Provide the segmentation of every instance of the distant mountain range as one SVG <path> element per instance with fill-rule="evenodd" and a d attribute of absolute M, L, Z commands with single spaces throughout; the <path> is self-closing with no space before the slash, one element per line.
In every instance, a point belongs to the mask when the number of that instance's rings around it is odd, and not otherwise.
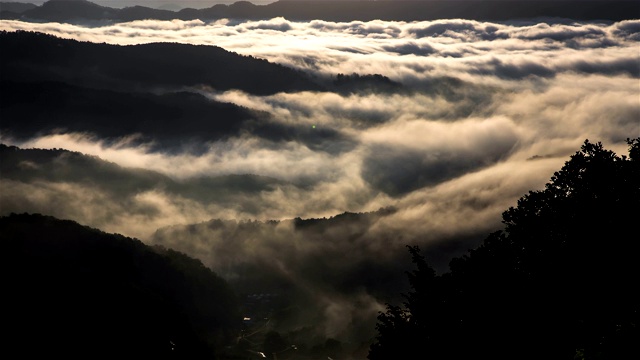
<path fill-rule="evenodd" d="M 5 12 L 16 13 L 16 14 L 24 12 L 24 11 L 33 9 L 38 7 L 38 5 L 30 3 L 14 2 L 0 2 L 0 12 Z"/>
<path fill-rule="evenodd" d="M 99 21 L 122 22 L 147 19 L 168 20 L 174 19 L 189 20 L 214 20 L 224 18 L 247 19 L 268 19 L 280 16 L 293 21 L 307 21 L 317 19 L 331 21 L 359 21 L 382 20 L 413 21 L 459 18 L 472 19 L 483 21 L 501 21 L 526 18 L 547 17 L 569 18 L 577 20 L 606 20 L 615 21 L 640 18 L 640 4 L 636 1 L 586 1 L 582 0 L 570 1 L 545 0 L 541 1 L 526 0 L 512 1 L 505 0 L 447 1 L 438 0 L 430 1 L 326 1 L 319 0 L 299 1 L 279 1 L 265 5 L 257 5 L 247 1 L 239 1 L 229 5 L 217 4 L 211 7 L 202 9 L 186 8 L 175 11 L 139 6 L 126 7 L 121 9 L 102 6 L 85 0 L 50 0 L 38 7 L 32 4 L 16 5 L 12 3 L 0 3 L 0 18 L 27 21 L 44 21 L 78 23 L 90 21 Z"/>

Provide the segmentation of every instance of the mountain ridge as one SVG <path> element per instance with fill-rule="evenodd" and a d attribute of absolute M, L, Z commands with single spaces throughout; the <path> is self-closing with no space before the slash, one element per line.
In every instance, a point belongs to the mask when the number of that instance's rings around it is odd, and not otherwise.
<path fill-rule="evenodd" d="M 399 1 L 324 1 L 320 0 L 298 1 L 278 1 L 264 5 L 256 5 L 247 1 L 239 1 L 229 5 L 218 4 L 202 9 L 186 8 L 176 11 L 137 6 L 126 7 L 121 9 L 107 7 L 95 4 L 85 0 L 50 0 L 38 7 L 19 12 L 3 11 L 0 18 L 28 21 L 50 21 L 80 23 L 87 21 L 107 20 L 117 22 L 151 19 L 164 20 L 216 20 L 224 18 L 255 20 L 282 17 L 294 21 L 324 20 L 329 21 L 365 21 L 376 20 L 421 21 L 448 18 L 464 18 L 482 21 L 502 21 L 527 18 L 544 17 L 571 18 L 577 20 L 601 20 L 618 21 L 640 17 L 640 9 L 637 2 L 622 0 L 599 1 L 595 0 L 549 1 L 534 1 L 526 0 L 512 1 L 502 0 L 414 1 L 409 0 L 401 1 L 402 6 L 398 6 Z"/>
<path fill-rule="evenodd" d="M 86 87 L 136 90 L 163 87 L 190 87 L 204 85 L 219 91 L 234 89 L 261 95 L 304 90 L 320 90 L 320 86 L 300 71 L 262 59 L 238 54 L 216 46 L 158 42 L 126 46 L 65 39 L 43 33 L 19 30 L 12 32 L 0 31 L 0 46 L 3 50 L 1 80 L 26 81 L 61 81 Z"/>

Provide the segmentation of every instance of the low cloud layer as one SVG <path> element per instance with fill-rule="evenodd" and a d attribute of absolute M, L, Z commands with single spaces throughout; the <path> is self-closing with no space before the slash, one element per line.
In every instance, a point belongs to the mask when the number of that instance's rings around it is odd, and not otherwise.
<path fill-rule="evenodd" d="M 276 179 L 274 185 L 253 193 L 225 199 L 205 198 L 159 187 L 115 194 L 79 178 L 0 179 L 0 212 L 39 212 L 72 219 L 107 230 L 179 248 L 233 279 L 241 269 L 265 268 L 298 288 L 297 297 L 307 291 L 309 307 L 326 315 L 322 328 L 327 336 L 344 335 L 383 306 L 371 287 L 336 283 L 340 273 L 365 273 L 373 257 L 378 260 L 380 274 L 401 273 L 394 263 L 406 264 L 406 244 L 421 245 L 439 271 L 445 271 L 448 260 L 476 245 L 488 233 L 501 227 L 499 215 L 530 190 L 540 189 L 586 139 L 600 142 L 620 155 L 627 152 L 625 139 L 640 136 L 640 52 L 640 20 L 611 23 L 581 23 L 555 20 L 528 22 L 490 23 L 462 20 L 447 20 L 413 23 L 380 21 L 339 23 L 320 21 L 298 23 L 279 18 L 266 21 L 144 21 L 89 28 L 63 24 L 2 21 L 0 29 L 39 31 L 73 39 L 120 44 L 134 44 L 161 41 L 216 45 L 238 53 L 255 56 L 308 72 L 318 81 L 329 85 L 337 74 L 380 74 L 403 85 L 402 92 L 296 92 L 259 96 L 237 91 L 218 92 L 204 86 L 185 89 L 215 100 L 269 113 L 268 126 L 245 127 L 226 138 L 205 143 L 201 153 L 164 152 L 156 147 L 126 137 L 110 142 L 87 133 L 36 134 L 24 141 L 2 135 L 2 142 L 25 148 L 64 148 L 99 157 L 120 166 L 154 171 L 177 182 L 236 174 L 252 174 Z M 261 227 L 244 238 L 238 220 L 255 219 L 262 221 L 330 217 L 341 213 L 374 211 L 389 206 L 397 211 L 354 226 L 335 227 L 335 232 L 309 234 L 296 230 L 290 221 Z M 229 221 L 198 226 L 189 231 L 154 233 L 160 227 L 204 222 L 214 218 Z M 323 266 L 328 278 L 317 278 L 322 272 Z M 318 258 L 321 264 L 304 263 Z"/>
<path fill-rule="evenodd" d="M 464 79 L 479 76 L 495 77 L 499 79 L 517 80 L 530 76 L 553 77 L 560 73 L 619 74 L 635 77 L 640 77 L 640 67 L 634 47 L 640 33 L 638 20 L 629 20 L 616 23 L 580 23 L 550 18 L 547 22 L 531 22 L 491 23 L 458 19 L 416 22 L 385 22 L 381 21 L 338 23 L 317 20 L 306 23 L 293 22 L 282 18 L 275 18 L 270 20 L 252 21 L 222 20 L 207 23 L 200 20 L 183 21 L 179 20 L 167 21 L 146 20 L 89 28 L 69 24 L 49 23 L 38 24 L 4 20 L 0 26 L 2 30 L 31 30 L 79 40 L 120 44 L 136 44 L 154 42 L 171 42 L 214 45 L 243 54 L 256 56 L 325 75 L 340 73 L 381 73 L 394 79 L 408 82 L 424 80 L 425 76 L 450 76 L 454 73 Z"/>

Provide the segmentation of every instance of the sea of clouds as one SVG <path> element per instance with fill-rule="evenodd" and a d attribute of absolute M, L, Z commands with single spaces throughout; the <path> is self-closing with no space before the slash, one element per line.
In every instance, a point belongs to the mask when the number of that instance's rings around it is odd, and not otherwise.
<path fill-rule="evenodd" d="M 242 208 L 228 202 L 200 202 L 156 189 L 125 200 L 109 197 L 94 189 L 47 182 L 31 183 L 3 180 L 2 211 L 53 211 L 57 216 L 147 240 L 161 226 L 202 222 L 212 219 L 279 219 L 329 217 L 346 211 L 361 212 L 392 206 L 398 210 L 371 223 L 360 236 L 367 242 L 327 243 L 335 254 L 347 252 L 353 256 L 349 261 L 404 252 L 406 243 L 427 246 L 458 238 L 480 237 L 500 228 L 501 214 L 530 190 L 540 190 L 586 139 L 599 141 L 619 154 L 627 154 L 626 139 L 640 136 L 640 20 L 609 22 L 576 22 L 565 19 L 540 19 L 493 23 L 460 19 L 417 22 L 360 21 L 337 23 L 318 20 L 304 23 L 278 18 L 261 21 L 138 21 L 126 23 L 80 25 L 2 21 L 0 31 L 31 30 L 83 41 L 128 45 L 155 42 L 173 42 L 218 46 L 230 51 L 262 58 L 307 72 L 320 82 L 329 83 L 338 74 L 380 74 L 404 85 L 403 92 L 298 92 L 259 96 L 237 91 L 220 92 L 205 86 L 187 89 L 217 100 L 271 113 L 275 122 L 303 129 L 297 140 L 277 141 L 247 133 L 210 143 L 203 154 L 163 152 L 123 139 L 120 143 L 106 142 L 84 133 L 46 134 L 18 142 L 3 137 L 4 142 L 23 147 L 62 148 L 98 156 L 122 166 L 158 171 L 179 181 L 193 177 L 235 174 L 256 174 L 280 179 L 287 183 L 235 201 L 254 204 Z M 349 312 L 354 303 L 335 292 L 326 292 L 328 322 L 348 327 Z M 270 235 L 259 246 L 277 261 L 282 270 L 294 274 L 290 251 L 280 251 L 284 237 Z M 202 246 L 203 261 L 215 269 L 217 258 Z M 383 308 L 376 301 L 366 307 L 368 316 Z M 358 293 L 358 297 L 369 299 L 370 294 Z M 297 248 L 296 257 L 308 251 Z M 61 205 L 52 210 L 51 201 Z"/>
<path fill-rule="evenodd" d="M 327 216 L 345 211 L 366 211 L 393 204 L 402 209 L 392 222 L 407 230 L 406 219 L 417 232 L 449 228 L 452 223 L 459 229 L 488 223 L 496 224 L 501 211 L 527 190 L 539 189 L 585 139 L 601 142 L 620 153 L 626 153 L 625 138 L 640 135 L 640 112 L 638 80 L 640 76 L 640 20 L 611 23 L 579 23 L 561 19 L 491 23 L 459 19 L 417 22 L 385 22 L 381 21 L 338 23 L 316 20 L 304 24 L 279 18 L 263 21 L 139 21 L 87 27 L 67 24 L 2 21 L 0 30 L 32 30 L 78 40 L 126 45 L 161 41 L 213 45 L 245 55 L 259 57 L 308 72 L 321 81 L 330 81 L 337 73 L 382 74 L 412 90 L 393 93 L 358 93 L 306 92 L 256 96 L 237 91 L 218 92 L 206 87 L 191 89 L 218 100 L 272 113 L 276 122 L 307 129 L 301 140 L 275 143 L 248 134 L 209 144 L 210 151 L 203 154 L 162 154 L 143 147 L 129 147 L 125 138 L 118 146 L 79 134 L 44 135 L 16 145 L 28 147 L 63 148 L 99 156 L 124 166 L 148 168 L 176 177 L 248 173 L 263 175 L 307 185 L 304 189 L 265 194 L 258 200 L 270 203 L 265 212 L 229 216 L 276 218 Z"/>

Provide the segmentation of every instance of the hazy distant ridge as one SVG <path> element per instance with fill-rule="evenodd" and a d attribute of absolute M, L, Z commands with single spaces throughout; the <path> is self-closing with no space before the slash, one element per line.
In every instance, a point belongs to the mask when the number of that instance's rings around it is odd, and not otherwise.
<path fill-rule="evenodd" d="M 38 6 L 34 4 L 30 3 L 14 2 L 0 2 L 0 12 L 9 11 L 7 12 L 19 13 L 36 8 Z"/>
<path fill-rule="evenodd" d="M 148 19 L 167 20 L 173 19 L 190 20 L 196 19 L 211 20 L 225 18 L 248 19 L 268 19 L 276 17 L 283 17 L 292 20 L 306 21 L 317 19 L 331 21 L 359 21 L 382 20 L 415 21 L 449 18 L 461 18 L 485 21 L 501 21 L 513 19 L 544 17 L 570 18 L 576 20 L 607 20 L 616 21 L 640 18 L 640 6 L 634 1 L 481 1 L 324 1 L 320 0 L 300 1 L 280 1 L 265 5 L 258 5 L 245 1 L 236 2 L 230 5 L 218 4 L 208 8 L 200 9 L 187 8 L 176 11 L 157 9 L 141 6 L 128 7 L 121 9 L 102 6 L 83 0 L 51 0 L 38 7 L 18 12 L 9 8 L 5 10 L 3 5 L 0 17 L 4 19 L 19 19 L 25 21 L 41 21 L 76 22 L 105 20 L 118 22 Z"/>

